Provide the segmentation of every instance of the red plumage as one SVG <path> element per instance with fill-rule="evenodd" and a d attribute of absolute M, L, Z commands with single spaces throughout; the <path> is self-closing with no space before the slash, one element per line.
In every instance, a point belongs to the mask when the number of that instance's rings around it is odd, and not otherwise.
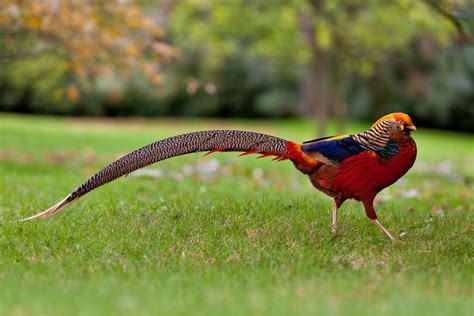
<path fill-rule="evenodd" d="M 335 137 L 312 141 L 309 145 L 289 143 L 288 148 L 290 152 L 289 157 L 301 172 L 308 174 L 313 185 L 319 190 L 334 198 L 333 229 L 337 233 L 337 222 L 336 211 L 346 199 L 353 199 L 363 202 L 367 216 L 394 242 L 395 238 L 378 222 L 373 203 L 375 197 L 380 191 L 396 182 L 401 177 L 412 167 L 415 161 L 417 152 L 416 144 L 410 135 L 411 131 L 416 129 L 408 115 L 401 113 L 395 113 L 386 116 L 380 120 L 368 131 L 362 134 Z M 339 156 L 346 154 L 349 145 L 355 153 L 343 158 Z M 378 125 L 384 123 L 385 131 Z"/>
<path fill-rule="evenodd" d="M 337 170 L 334 176 L 331 190 L 340 194 L 340 200 L 355 199 L 364 202 L 364 204 L 371 204 L 377 193 L 396 182 L 401 177 L 412 167 L 416 158 L 416 146 L 414 141 L 401 145 L 399 153 L 384 161 L 379 159 L 371 152 L 367 151 L 343 161 Z M 372 219 L 376 219 L 377 217 L 374 211 L 366 209 L 367 216 Z"/>

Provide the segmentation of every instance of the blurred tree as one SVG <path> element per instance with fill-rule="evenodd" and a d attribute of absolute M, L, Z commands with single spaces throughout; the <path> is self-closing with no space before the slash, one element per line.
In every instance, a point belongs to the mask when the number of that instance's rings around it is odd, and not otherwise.
<path fill-rule="evenodd" d="M 307 113 L 316 116 L 319 135 L 324 134 L 327 115 L 335 114 L 342 119 L 345 115 L 346 109 L 343 87 L 344 79 L 354 72 L 366 78 L 373 74 L 376 65 L 384 62 L 389 53 L 405 49 L 421 32 L 431 33 L 441 45 L 447 43 L 453 27 L 449 20 L 441 18 L 434 11 L 430 3 L 413 0 L 395 0 L 391 1 L 369 0 L 301 0 L 247 1 L 243 0 L 225 1 L 212 0 L 204 1 L 181 1 L 174 7 L 170 26 L 176 46 L 199 52 L 203 64 L 211 72 L 233 56 L 241 54 L 243 49 L 248 54 L 264 56 L 268 63 L 280 71 L 286 71 L 303 67 L 300 91 L 303 108 Z M 453 4 L 447 2 L 442 8 L 449 11 Z"/>
<path fill-rule="evenodd" d="M 49 89 L 50 99 L 56 100 L 65 98 L 71 103 L 78 103 L 81 97 L 80 89 L 89 90 L 95 86 L 97 79 L 113 81 L 117 78 L 129 78 L 141 72 L 154 86 L 162 84 L 162 65 L 167 63 L 178 52 L 164 40 L 164 30 L 158 26 L 132 1 L 107 1 L 75 0 L 53 1 L 46 0 L 28 1 L 2 0 L 0 4 L 0 62 L 4 73 L 10 73 L 8 84 L 23 85 L 24 91 L 31 91 L 33 86 L 35 91 L 42 91 L 41 84 L 32 83 L 31 80 L 15 80 L 15 74 L 22 73 L 34 81 L 47 79 L 50 83 Z M 118 94 L 117 82 L 110 91 Z"/>
<path fill-rule="evenodd" d="M 474 128 L 472 105 L 474 76 L 472 59 L 474 46 L 471 35 L 474 28 L 474 6 L 469 0 L 274 0 L 270 1 L 256 0 L 159 0 L 93 1 L 89 0 L 45 1 L 21 1 L 5 0 L 0 2 L 0 111 L 78 115 L 170 115 L 236 117 L 288 117 L 303 113 L 317 117 L 320 135 L 327 117 L 333 114 L 342 121 L 346 114 L 362 119 L 371 119 L 391 111 L 409 111 L 420 122 L 427 125 L 468 130 Z"/>

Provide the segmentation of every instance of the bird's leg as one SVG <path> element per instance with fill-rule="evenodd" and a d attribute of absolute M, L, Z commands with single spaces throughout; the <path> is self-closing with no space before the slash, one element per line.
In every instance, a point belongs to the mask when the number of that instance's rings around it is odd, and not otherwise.
<path fill-rule="evenodd" d="M 332 219 L 331 232 L 333 235 L 337 235 L 338 233 L 338 225 L 337 214 L 338 208 L 335 202 L 333 204 L 332 215 Z"/>
<path fill-rule="evenodd" d="M 372 223 L 387 237 L 393 242 L 396 243 L 400 242 L 400 241 L 394 238 L 389 232 L 378 220 L 379 219 L 371 219 Z"/>
<path fill-rule="evenodd" d="M 378 221 L 377 216 L 377 215 L 373 206 L 373 197 L 372 199 L 363 201 L 366 213 L 366 214 L 375 226 L 387 237 L 394 243 L 403 243 L 401 244 L 405 243 L 394 238 L 386 228 Z"/>
<path fill-rule="evenodd" d="M 337 214 L 338 209 L 340 206 L 344 202 L 338 199 L 334 199 L 333 203 L 332 216 L 331 234 L 336 235 L 338 234 L 339 227 L 338 225 Z"/>

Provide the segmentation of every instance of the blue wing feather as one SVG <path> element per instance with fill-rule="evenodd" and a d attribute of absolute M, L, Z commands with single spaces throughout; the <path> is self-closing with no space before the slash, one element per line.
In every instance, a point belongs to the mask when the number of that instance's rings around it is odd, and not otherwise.
<path fill-rule="evenodd" d="M 344 137 L 337 137 L 326 139 L 321 140 L 303 145 L 301 148 L 302 151 L 309 155 L 312 153 L 316 153 L 323 156 L 329 160 L 334 162 L 339 163 L 348 158 L 357 155 L 362 152 L 368 150 L 364 148 L 350 136 Z"/>

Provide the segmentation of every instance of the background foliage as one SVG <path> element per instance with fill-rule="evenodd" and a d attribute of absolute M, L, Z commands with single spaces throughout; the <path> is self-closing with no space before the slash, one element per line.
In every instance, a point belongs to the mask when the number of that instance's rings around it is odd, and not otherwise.
<path fill-rule="evenodd" d="M 5 0 L 0 5 L 0 111 L 75 115 L 150 116 L 286 117 L 308 115 L 318 119 L 319 133 L 323 132 L 326 119 L 335 115 L 342 123 L 347 116 L 370 119 L 391 111 L 408 111 L 423 125 L 468 130 L 474 129 L 474 47 L 470 33 L 474 22 L 474 11 L 468 1 L 422 1 L 406 0 L 386 1 L 334 0 L 250 1 L 178 1 L 174 0 L 102 2 L 84 0 L 52 1 L 24 1 Z"/>

